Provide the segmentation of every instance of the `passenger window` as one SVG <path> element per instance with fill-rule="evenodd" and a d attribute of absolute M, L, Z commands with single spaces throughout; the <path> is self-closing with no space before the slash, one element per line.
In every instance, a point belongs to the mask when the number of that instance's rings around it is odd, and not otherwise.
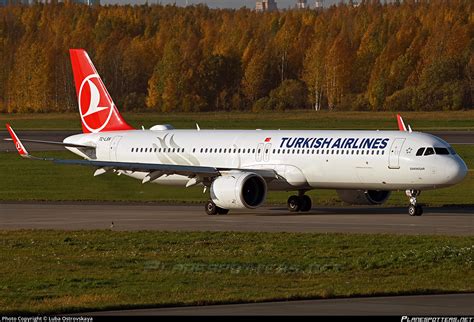
<path fill-rule="evenodd" d="M 422 156 L 425 149 L 424 147 L 420 148 L 419 148 L 416 153 L 416 156 Z"/>
<path fill-rule="evenodd" d="M 425 156 L 429 155 L 433 155 L 435 153 L 433 148 L 429 147 L 427 148 L 426 149 L 424 155 Z"/>
<path fill-rule="evenodd" d="M 449 155 L 449 153 L 448 149 L 444 148 L 439 148 L 435 147 L 434 149 L 436 153 L 436 154 L 441 155 Z"/>

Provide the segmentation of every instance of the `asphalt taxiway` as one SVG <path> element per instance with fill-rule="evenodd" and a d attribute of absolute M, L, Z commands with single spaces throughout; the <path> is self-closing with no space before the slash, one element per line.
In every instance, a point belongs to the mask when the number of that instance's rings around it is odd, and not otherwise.
<path fill-rule="evenodd" d="M 282 207 L 264 207 L 253 210 L 240 210 L 232 211 L 227 215 L 207 216 L 202 205 L 181 205 L 109 203 L 0 203 L 0 229 L 6 230 L 23 229 L 49 229 L 72 230 L 109 229 L 129 231 L 146 230 L 173 231 L 219 231 L 314 232 L 377 233 L 455 235 L 474 235 L 474 207 L 460 207 L 426 208 L 422 217 L 410 217 L 403 207 L 316 207 L 308 213 L 292 213 Z"/>

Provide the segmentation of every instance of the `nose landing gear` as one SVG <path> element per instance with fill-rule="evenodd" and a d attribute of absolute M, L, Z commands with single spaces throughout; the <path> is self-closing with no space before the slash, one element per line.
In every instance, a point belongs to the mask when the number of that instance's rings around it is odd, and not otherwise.
<path fill-rule="evenodd" d="M 411 216 L 421 216 L 423 213 L 423 209 L 421 205 L 417 205 L 417 197 L 420 195 L 421 191 L 417 190 L 406 190 L 406 194 L 409 198 L 410 206 L 409 204 L 408 210 L 408 214 Z"/>

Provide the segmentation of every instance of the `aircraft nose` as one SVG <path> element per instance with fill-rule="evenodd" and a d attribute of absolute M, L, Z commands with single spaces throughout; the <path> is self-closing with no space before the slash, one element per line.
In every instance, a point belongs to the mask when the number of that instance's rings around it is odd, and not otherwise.
<path fill-rule="evenodd" d="M 458 183 L 464 179 L 467 174 L 468 170 L 468 169 L 464 161 L 458 156 L 454 159 L 452 160 L 455 162 L 450 162 L 448 167 L 447 165 L 446 169 L 447 179 L 449 183 L 454 184 Z"/>

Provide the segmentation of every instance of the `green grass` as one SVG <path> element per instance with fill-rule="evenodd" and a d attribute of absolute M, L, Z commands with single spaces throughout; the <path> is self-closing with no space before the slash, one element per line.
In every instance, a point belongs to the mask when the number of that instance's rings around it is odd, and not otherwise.
<path fill-rule="evenodd" d="M 55 313 L 137 307 L 264 301 L 270 300 L 406 294 L 423 294 L 474 291 L 474 237 L 370 235 L 281 233 L 181 232 L 46 231 L 0 231 L 0 314 L 31 313 Z"/>
<path fill-rule="evenodd" d="M 118 176 L 108 173 L 98 177 L 92 177 L 94 169 L 86 167 L 59 165 L 48 162 L 21 159 L 16 153 L 0 153 L 0 200 L 7 201 L 22 201 L 26 200 L 47 201 L 126 201 L 149 202 L 155 201 L 168 202 L 187 202 L 196 203 L 205 201 L 208 197 L 208 193 L 203 194 L 202 187 L 195 187 L 189 188 L 164 186 L 156 184 L 143 184 L 139 181 L 125 176 Z M 425 191 L 419 198 L 420 202 L 429 205 L 449 205 L 453 204 L 462 205 L 474 204 L 472 193 L 474 186 L 474 146 L 466 145 L 455 146 L 457 151 L 466 162 L 471 170 L 463 182 L 453 187 L 431 191 Z M 334 190 L 315 190 L 308 193 L 313 199 L 315 207 L 323 205 L 343 205 Z M 285 204 L 290 193 L 286 192 L 269 192 L 267 200 L 267 204 Z M 385 205 L 407 205 L 407 199 L 404 192 L 395 192 Z M 53 156 L 59 158 L 73 158 L 74 154 L 67 152 L 36 152 L 42 156 Z"/>
<path fill-rule="evenodd" d="M 202 129 L 254 129 L 258 128 L 265 129 L 397 129 L 396 112 L 338 112 L 302 110 L 297 111 L 252 113 L 236 111 L 232 112 L 204 113 L 163 113 L 159 112 L 141 113 L 123 113 L 125 119 L 136 128 L 141 128 L 142 125 L 148 128 L 156 124 L 171 124 L 177 128 L 195 128 L 195 123 L 199 123 Z M 474 130 L 474 110 L 467 111 L 433 112 L 402 112 L 405 122 L 417 130 Z M 80 131 L 80 119 L 78 113 L 55 114 L 8 114 L 0 115 L 0 123 L 10 122 L 14 128 L 19 130 L 36 129 L 64 129 Z"/>

